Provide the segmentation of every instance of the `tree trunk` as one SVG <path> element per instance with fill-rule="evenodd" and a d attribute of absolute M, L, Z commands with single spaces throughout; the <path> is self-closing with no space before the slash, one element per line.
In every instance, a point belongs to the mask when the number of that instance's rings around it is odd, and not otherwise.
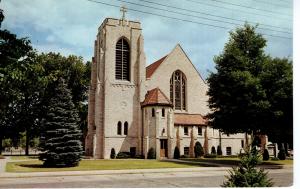
<path fill-rule="evenodd" d="M 29 154 L 29 140 L 30 142 L 29 130 L 30 129 L 26 128 L 26 142 L 25 151 L 25 155 L 28 156 Z"/>
<path fill-rule="evenodd" d="M 2 153 L 2 148 L 3 150 L 2 144 L 3 136 L 4 135 L 0 134 L 0 156 Z"/>

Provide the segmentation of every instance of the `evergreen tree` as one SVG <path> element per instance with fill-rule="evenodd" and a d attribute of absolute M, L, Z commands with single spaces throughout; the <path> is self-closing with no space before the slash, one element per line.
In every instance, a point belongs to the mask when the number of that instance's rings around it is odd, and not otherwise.
<path fill-rule="evenodd" d="M 148 152 L 147 159 L 155 159 L 156 157 L 156 152 L 155 154 L 154 148 L 150 148 Z"/>
<path fill-rule="evenodd" d="M 195 158 L 200 157 L 204 155 L 204 151 L 202 146 L 201 143 L 197 141 L 194 147 L 195 157 L 197 157 Z"/>
<path fill-rule="evenodd" d="M 221 155 L 220 156 L 222 155 L 222 150 L 219 144 L 217 147 L 217 155 Z"/>
<path fill-rule="evenodd" d="M 216 151 L 215 147 L 213 145 L 211 149 L 211 154 L 217 154 Z"/>
<path fill-rule="evenodd" d="M 256 169 L 256 165 L 260 162 L 259 157 L 260 159 L 259 154 L 255 147 L 249 152 L 248 150 L 245 155 L 241 157 L 240 165 L 236 168 L 232 168 L 229 172 L 230 175 L 225 177 L 229 180 L 223 183 L 222 187 L 271 187 L 273 184 L 269 178 L 268 180 L 267 173 L 262 169 Z"/>
<path fill-rule="evenodd" d="M 112 148 L 111 151 L 110 157 L 111 159 L 115 159 L 116 157 L 116 153 L 114 148 Z"/>
<path fill-rule="evenodd" d="M 179 159 L 180 157 L 180 152 L 178 147 L 176 146 L 174 150 L 174 159 Z"/>
<path fill-rule="evenodd" d="M 263 159 L 264 161 L 268 161 L 269 159 L 269 153 L 267 149 L 264 149 L 263 155 Z"/>
<path fill-rule="evenodd" d="M 55 167 L 60 166 L 66 167 L 77 166 L 80 160 L 83 153 L 82 145 L 80 139 L 82 134 L 79 128 L 78 122 L 79 122 L 78 114 L 72 102 L 72 98 L 70 92 L 65 83 L 63 79 L 59 79 L 54 95 L 50 100 L 47 113 L 44 122 L 44 139 L 42 143 L 42 152 L 38 158 L 43 161 L 45 166 Z"/>

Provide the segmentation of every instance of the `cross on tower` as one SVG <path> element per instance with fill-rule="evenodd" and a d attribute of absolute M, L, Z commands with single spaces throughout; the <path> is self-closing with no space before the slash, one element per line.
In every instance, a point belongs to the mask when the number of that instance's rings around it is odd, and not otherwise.
<path fill-rule="evenodd" d="M 124 22 L 125 18 L 125 14 L 127 11 L 127 9 L 125 5 L 124 5 L 120 8 L 120 12 L 122 12 L 122 19 Z"/>

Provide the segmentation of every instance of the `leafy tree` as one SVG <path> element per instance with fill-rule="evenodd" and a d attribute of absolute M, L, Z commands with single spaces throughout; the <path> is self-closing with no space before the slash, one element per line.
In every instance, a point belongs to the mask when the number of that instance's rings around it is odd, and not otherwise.
<path fill-rule="evenodd" d="M 174 159 L 179 159 L 180 157 L 180 152 L 178 147 L 176 146 L 174 150 Z"/>
<path fill-rule="evenodd" d="M 204 151 L 202 146 L 200 142 L 197 141 L 195 144 L 194 149 L 195 157 L 197 157 L 195 158 L 200 157 L 204 155 Z"/>
<path fill-rule="evenodd" d="M 19 131 L 25 131 L 29 133 L 30 128 L 35 125 L 36 118 L 34 118 L 37 113 L 39 94 L 38 90 L 40 89 L 40 75 L 42 70 L 39 64 L 35 64 L 34 59 L 36 54 L 31 47 L 30 41 L 26 38 L 20 38 L 6 30 L 0 29 L 0 57 L 1 61 L 0 68 L 0 140 L 6 137 L 15 138 Z M 0 21 L 3 22 L 4 16 L 2 10 L 1 9 Z M 26 151 L 28 155 L 28 146 L 30 137 L 27 137 L 27 146 Z M 1 143 L 0 141 L 0 152 L 1 150 Z"/>
<path fill-rule="evenodd" d="M 268 135 L 269 139 L 273 142 L 280 143 L 286 143 L 293 144 L 293 83 L 292 62 L 285 58 L 281 59 L 268 57 L 263 67 L 263 71 L 260 75 L 260 79 L 263 86 L 266 92 L 267 99 L 269 100 L 271 106 L 269 111 L 269 115 L 268 119 L 269 123 L 265 129 L 268 130 Z"/>
<path fill-rule="evenodd" d="M 156 158 L 156 154 L 154 148 L 150 148 L 147 155 L 147 159 L 155 159 Z"/>
<path fill-rule="evenodd" d="M 45 126 L 44 129 L 44 138 L 42 151 L 44 152 L 40 154 L 39 159 L 43 161 L 45 166 L 77 166 L 80 160 L 83 153 L 82 146 L 80 139 L 82 134 L 79 128 L 78 122 L 79 120 L 77 111 L 72 101 L 71 93 L 66 84 L 65 84 L 63 79 L 59 79 L 56 87 L 54 91 L 54 96 L 50 100 L 48 108 L 47 115 L 44 121 Z"/>
<path fill-rule="evenodd" d="M 208 93 L 209 97 L 209 107 L 214 111 L 206 116 L 209 118 L 209 124 L 225 133 L 246 133 L 255 135 L 258 134 L 267 134 L 272 142 L 287 142 L 292 143 L 293 98 L 292 95 L 292 62 L 285 59 L 272 58 L 264 54 L 264 49 L 266 45 L 266 41 L 261 34 L 256 33 L 255 28 L 246 23 L 244 27 L 238 28 L 234 31 L 230 32 L 230 39 L 225 45 L 223 53 L 214 58 L 217 72 L 210 75 L 208 79 L 209 88 Z"/>
<path fill-rule="evenodd" d="M 212 113 L 208 114 L 209 124 L 225 133 L 236 133 L 240 132 L 255 133 L 265 126 L 266 121 L 264 116 L 270 105 L 266 97 L 266 95 L 258 77 L 263 68 L 263 64 L 266 58 L 263 48 L 266 46 L 266 41 L 261 34 L 257 34 L 255 31 L 255 27 L 245 24 L 243 28 L 237 28 L 236 31 L 230 32 L 230 38 L 225 46 L 222 54 L 214 58 L 216 65 L 217 73 L 211 73 L 208 79 L 209 88 L 208 93 L 209 97 L 209 107 L 213 110 Z"/>
<path fill-rule="evenodd" d="M 260 162 L 259 152 L 255 149 L 257 148 L 252 148 L 251 151 L 247 151 L 245 155 L 241 157 L 241 159 L 239 167 L 233 168 L 229 172 L 229 176 L 226 176 L 227 180 L 223 183 L 222 187 L 271 187 L 273 184 L 269 178 L 268 180 L 267 173 L 262 169 L 257 169 L 256 167 Z"/>

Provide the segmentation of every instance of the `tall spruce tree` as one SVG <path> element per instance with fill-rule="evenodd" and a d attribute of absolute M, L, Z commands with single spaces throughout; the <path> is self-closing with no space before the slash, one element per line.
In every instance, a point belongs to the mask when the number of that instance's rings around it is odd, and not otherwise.
<path fill-rule="evenodd" d="M 83 153 L 82 144 L 80 140 L 82 134 L 80 130 L 78 125 L 79 119 L 77 111 L 72 101 L 72 97 L 70 91 L 62 78 L 58 80 L 57 86 L 55 89 L 55 94 L 50 100 L 47 113 L 44 122 L 44 139 L 42 143 L 42 152 L 40 155 L 40 160 L 44 161 L 44 165 L 50 167 L 56 167 L 60 166 L 65 167 L 77 166 L 80 160 Z"/>

